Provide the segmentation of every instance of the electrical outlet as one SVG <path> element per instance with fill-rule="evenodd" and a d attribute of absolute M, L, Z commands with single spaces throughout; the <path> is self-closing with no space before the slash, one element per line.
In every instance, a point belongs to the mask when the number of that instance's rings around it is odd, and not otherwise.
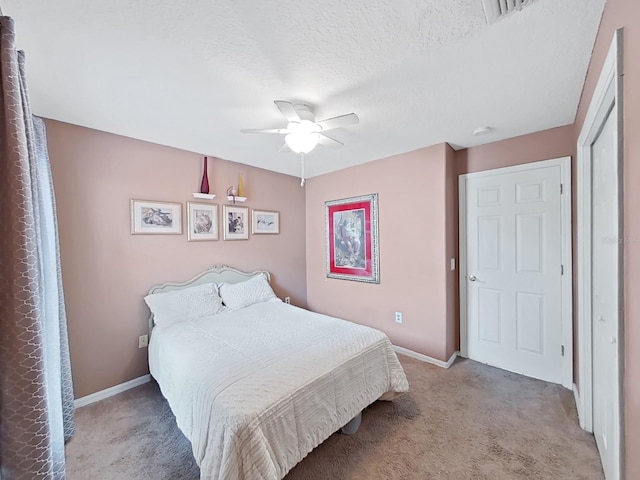
<path fill-rule="evenodd" d="M 284 300 L 284 301 L 286 304 L 290 304 L 291 303 L 291 299 L 290 296 L 286 296 Z"/>
<path fill-rule="evenodd" d="M 139 348 L 144 348 L 148 346 L 148 335 L 143 335 L 139 337 Z"/>
<path fill-rule="evenodd" d="M 395 312 L 395 322 L 399 324 L 402 324 L 403 320 L 402 312 Z"/>

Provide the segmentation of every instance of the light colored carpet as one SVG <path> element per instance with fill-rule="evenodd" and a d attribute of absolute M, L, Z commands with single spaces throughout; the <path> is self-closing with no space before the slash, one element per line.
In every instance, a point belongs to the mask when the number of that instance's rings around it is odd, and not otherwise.
<path fill-rule="evenodd" d="M 365 410 L 360 430 L 353 436 L 335 434 L 313 451 L 287 475 L 286 480 L 344 479 L 348 480 L 429 479 L 602 479 L 603 475 L 593 436 L 583 431 L 579 427 L 572 393 L 559 386 L 521 376 L 459 358 L 450 369 L 443 369 L 400 355 L 410 383 L 411 392 L 391 402 L 377 402 Z M 150 479 L 197 479 L 200 473 L 191 453 L 190 444 L 178 429 L 166 401 L 162 397 L 156 384 L 152 382 L 76 411 L 77 433 L 67 446 L 67 478 L 71 480 Z"/>

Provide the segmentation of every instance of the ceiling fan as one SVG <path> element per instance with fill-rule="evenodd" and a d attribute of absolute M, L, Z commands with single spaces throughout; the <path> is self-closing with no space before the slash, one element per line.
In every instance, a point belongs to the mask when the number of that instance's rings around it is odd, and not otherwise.
<path fill-rule="evenodd" d="M 313 112 L 307 104 L 294 104 L 288 101 L 276 100 L 275 104 L 288 122 L 286 128 L 268 129 L 242 129 L 241 133 L 256 133 L 279 134 L 285 135 L 285 143 L 279 151 L 284 152 L 292 151 L 301 155 L 301 185 L 304 185 L 304 155 L 310 152 L 319 144 L 326 147 L 335 148 L 340 148 L 344 144 L 325 134 L 326 131 L 359 123 L 359 117 L 354 113 L 346 114 L 315 122 Z"/>

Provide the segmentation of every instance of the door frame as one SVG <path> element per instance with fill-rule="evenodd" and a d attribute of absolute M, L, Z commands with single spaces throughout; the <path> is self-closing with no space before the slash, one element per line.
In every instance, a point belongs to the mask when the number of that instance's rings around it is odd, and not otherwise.
<path fill-rule="evenodd" d="M 562 362 L 562 385 L 566 388 L 571 389 L 573 384 L 573 327 L 572 314 L 573 310 L 572 299 L 572 253 L 571 186 L 571 156 L 557 158 L 506 167 L 459 175 L 459 254 L 460 330 L 460 353 L 462 357 L 468 358 L 467 319 L 467 258 L 466 251 L 467 243 L 466 220 L 466 179 L 519 172 L 553 166 L 560 166 L 561 172 L 562 193 L 560 197 L 561 209 L 561 254 L 563 273 L 561 280 L 562 343 L 564 347 L 564 354 Z"/>
<path fill-rule="evenodd" d="M 591 290 L 592 223 L 591 190 L 591 147 L 609 114 L 616 120 L 615 124 L 617 139 L 616 157 L 618 165 L 618 279 L 619 285 L 617 339 L 618 386 L 617 393 L 618 422 L 616 434 L 619 448 L 617 454 L 618 460 L 615 465 L 616 473 L 615 477 L 620 478 L 624 450 L 623 419 L 623 406 L 624 398 L 622 390 L 624 374 L 624 291 L 623 244 L 623 111 L 622 104 L 623 82 L 622 55 L 622 29 L 618 29 L 615 33 L 602 69 L 577 142 L 577 179 L 578 243 L 577 256 L 578 284 L 577 295 L 578 317 L 578 377 L 579 387 L 574 384 L 574 393 L 581 428 L 593 433 L 593 360 Z"/>

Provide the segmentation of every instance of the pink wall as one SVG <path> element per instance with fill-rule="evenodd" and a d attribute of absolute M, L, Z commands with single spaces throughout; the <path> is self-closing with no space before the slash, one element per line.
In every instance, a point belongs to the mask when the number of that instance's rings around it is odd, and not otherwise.
<path fill-rule="evenodd" d="M 640 478 L 640 434 L 640 297 L 638 286 L 640 282 L 640 219 L 637 209 L 640 204 L 640 162 L 640 42 L 640 3 L 635 0 L 608 0 L 596 42 L 576 119 L 576 134 L 580 133 L 608 49 L 616 29 L 624 26 L 623 47 L 624 90 L 623 95 L 624 179 L 623 183 L 624 197 L 624 237 L 629 240 L 624 245 L 624 305 L 625 325 L 624 392 L 625 446 L 626 456 L 625 465 L 626 479 Z"/>
<path fill-rule="evenodd" d="M 147 349 L 138 349 L 138 336 L 147 333 L 148 312 L 142 298 L 153 284 L 169 281 L 183 281 L 212 265 L 222 263 L 246 270 L 265 269 L 271 271 L 274 289 L 279 296 L 291 295 L 293 304 L 306 306 L 305 249 L 305 193 L 296 178 L 218 159 L 209 159 L 211 191 L 219 195 L 213 203 L 228 203 L 222 198 L 228 186 L 237 183 L 239 173 L 244 172 L 249 207 L 280 211 L 281 231 L 279 235 L 251 236 L 249 241 L 187 242 L 187 235 L 130 235 L 129 198 L 152 199 L 186 203 L 199 186 L 202 160 L 200 155 L 54 121 L 47 120 L 47 129 L 58 211 L 62 262 L 75 393 L 79 397 L 116 385 L 148 373 Z"/>
<path fill-rule="evenodd" d="M 446 281 L 447 271 L 445 227 L 445 171 L 448 145 L 442 144 L 404 154 L 390 157 L 310 179 L 306 188 L 307 260 L 307 301 L 310 309 L 378 328 L 387 333 L 393 343 L 441 360 L 447 360 L 447 322 Z M 380 285 L 326 278 L 325 257 L 325 201 L 371 193 L 379 193 Z M 403 311 L 403 325 L 394 323 L 394 311 Z"/>
<path fill-rule="evenodd" d="M 456 152 L 456 160 L 459 174 L 475 172 L 567 156 L 575 157 L 576 145 L 575 130 L 573 125 L 568 125 L 483 145 Z"/>

